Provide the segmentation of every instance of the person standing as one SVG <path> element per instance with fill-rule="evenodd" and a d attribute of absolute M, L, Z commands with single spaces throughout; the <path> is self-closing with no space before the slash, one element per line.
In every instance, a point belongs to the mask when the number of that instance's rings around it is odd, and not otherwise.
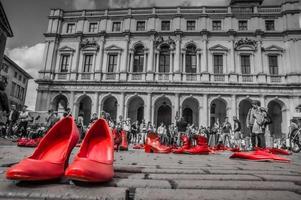
<path fill-rule="evenodd" d="M 255 112 L 257 112 L 258 108 L 259 102 L 258 102 L 254 100 L 252 100 L 251 105 L 252 103 L 252 107 L 249 110 L 247 115 L 246 122 L 247 127 L 250 131 L 251 141 L 252 147 L 253 149 L 256 145 L 256 136 L 254 132 L 253 133 L 253 129 L 255 118 Z"/>
<path fill-rule="evenodd" d="M 186 133 L 186 129 L 187 129 L 188 122 L 184 120 L 184 117 L 181 117 L 179 121 L 176 122 L 177 129 L 178 133 L 177 141 L 177 145 L 180 146 L 181 140 L 181 136 Z"/>
<path fill-rule="evenodd" d="M 17 132 L 21 131 L 21 137 L 25 137 L 27 132 L 28 120 L 29 122 L 30 118 L 29 114 L 27 110 L 27 106 L 23 106 L 22 111 L 20 111 L 19 116 L 19 118 L 20 122 L 18 127 Z"/>
<path fill-rule="evenodd" d="M 10 137 L 14 135 L 13 131 L 13 127 L 19 118 L 19 113 L 16 109 L 16 106 L 15 105 L 11 105 L 11 110 L 8 117 L 8 127 L 7 131 L 6 138 Z"/>
<path fill-rule="evenodd" d="M 255 135 L 257 140 L 257 146 L 261 148 L 265 148 L 266 147 L 265 140 L 265 133 L 266 121 L 267 115 L 264 109 L 265 108 L 262 108 L 258 107 L 254 113 L 254 118 L 255 118 L 253 127 L 252 131 Z"/>
<path fill-rule="evenodd" d="M 229 118 L 227 117 L 226 116 L 225 121 L 222 126 L 222 141 L 224 145 L 230 147 L 231 145 L 230 139 L 231 135 L 230 136 L 232 129 L 232 127 L 229 121 Z"/>
<path fill-rule="evenodd" d="M 233 116 L 234 126 L 234 131 L 233 129 L 234 135 L 234 140 L 235 144 L 237 147 L 241 147 L 241 138 L 242 140 L 241 133 L 241 123 L 236 116 Z"/>

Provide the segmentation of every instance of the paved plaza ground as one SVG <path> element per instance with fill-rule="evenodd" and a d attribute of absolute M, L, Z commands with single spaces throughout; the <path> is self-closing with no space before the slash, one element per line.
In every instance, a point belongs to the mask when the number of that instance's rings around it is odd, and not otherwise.
<path fill-rule="evenodd" d="M 111 182 L 104 184 L 86 184 L 74 183 L 68 180 L 63 179 L 59 181 L 38 183 L 19 182 L 9 181 L 4 178 L 4 174 L 7 167 L 32 153 L 33 148 L 19 148 L 9 142 L 1 140 L 0 145 L 0 199 L 138 199 L 175 199 L 179 200 L 200 199 L 211 199 L 209 200 L 222 199 L 240 200 L 242 199 L 287 200 L 301 199 L 301 153 L 288 156 L 292 159 L 292 163 L 277 163 L 245 161 L 229 159 L 231 152 L 222 152 L 217 154 L 205 155 L 145 154 L 142 150 L 130 150 L 127 152 L 117 152 L 115 155 L 115 177 Z M 73 154 L 77 152 L 78 148 L 74 148 Z"/>

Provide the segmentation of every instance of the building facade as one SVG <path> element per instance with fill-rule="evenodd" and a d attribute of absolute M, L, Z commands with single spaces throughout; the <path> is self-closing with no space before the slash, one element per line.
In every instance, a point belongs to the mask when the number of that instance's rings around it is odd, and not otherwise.
<path fill-rule="evenodd" d="M 13 37 L 13 33 L 10 26 L 9 22 L 7 18 L 3 7 L 1 1 L 0 3 L 0 66 L 2 63 L 2 62 L 4 54 L 5 47 L 6 45 L 6 41 L 8 37 Z M 0 67 L 1 70 L 1 66 Z"/>
<path fill-rule="evenodd" d="M 278 137 L 287 132 L 289 120 L 294 117 L 301 117 L 300 109 L 301 101 L 301 30 L 299 24 L 298 0 L 285 0 L 280 4 L 272 6 L 262 6 L 262 0 L 245 1 L 241 0 L 232 0 L 229 5 L 222 6 L 147 8 L 138 8 L 103 10 L 66 11 L 58 9 L 51 10 L 47 32 L 45 33 L 46 45 L 43 65 L 40 72 L 36 109 L 42 111 L 50 108 L 59 109 L 70 107 L 74 116 L 83 113 L 87 124 L 92 113 L 108 112 L 114 120 L 121 115 L 136 120 L 144 119 L 155 124 L 162 122 L 169 124 L 177 117 L 184 116 L 186 120 L 197 125 L 209 126 L 216 120 L 223 121 L 225 117 L 238 116 L 246 133 L 245 120 L 248 110 L 251 106 L 250 100 L 260 100 L 261 106 L 266 107 L 273 119 L 273 123 L 270 127 L 271 134 Z"/>
<path fill-rule="evenodd" d="M 8 57 L 4 55 L 2 66 L 1 76 L 5 78 L 6 82 L 7 82 L 5 92 L 8 98 L 8 102 L 10 107 L 13 103 L 18 108 L 16 109 L 21 110 L 25 103 L 25 101 L 27 89 L 29 79 L 32 79 L 32 76 L 30 75 Z"/>

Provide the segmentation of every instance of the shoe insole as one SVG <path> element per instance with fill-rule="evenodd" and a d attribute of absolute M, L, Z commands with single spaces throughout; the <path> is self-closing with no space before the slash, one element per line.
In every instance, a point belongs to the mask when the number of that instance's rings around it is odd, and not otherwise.
<path fill-rule="evenodd" d="M 107 140 L 104 140 L 104 138 L 97 136 L 96 136 L 93 134 L 92 134 L 88 142 L 86 150 L 86 157 L 92 160 L 100 162 L 106 162 L 112 158 L 108 157 L 111 155 L 110 148 L 107 148 L 111 145 L 107 143 Z"/>
<path fill-rule="evenodd" d="M 47 145 L 43 152 L 41 153 L 40 158 L 42 160 L 48 161 L 51 162 L 60 162 L 65 159 L 64 158 L 64 157 L 67 153 L 68 144 L 67 140 L 58 140 L 53 144 Z"/>

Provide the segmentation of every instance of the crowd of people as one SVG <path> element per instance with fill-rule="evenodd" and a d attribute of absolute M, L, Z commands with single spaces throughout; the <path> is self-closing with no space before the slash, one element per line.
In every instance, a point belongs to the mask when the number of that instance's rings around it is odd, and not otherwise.
<path fill-rule="evenodd" d="M 165 145 L 176 146 L 181 146 L 181 136 L 185 135 L 189 137 L 193 145 L 194 141 L 193 138 L 198 135 L 206 136 L 209 146 L 215 146 L 221 144 L 228 147 L 236 147 L 247 150 L 250 150 L 254 147 L 259 147 L 263 148 L 266 146 L 265 137 L 266 128 L 268 124 L 272 123 L 271 118 L 265 108 L 259 106 L 258 101 L 252 101 L 252 107 L 249 111 L 246 120 L 246 125 L 248 129 L 248 133 L 243 133 L 242 129 L 242 125 L 239 119 L 235 116 L 233 116 L 233 124 L 231 124 L 228 117 L 226 117 L 222 120 L 217 118 L 211 127 L 201 126 L 197 126 L 189 123 L 183 118 L 176 118 L 174 122 L 168 125 L 162 122 L 156 126 L 150 122 L 143 121 L 133 121 L 129 118 L 125 119 L 120 115 L 117 121 L 112 120 L 109 113 L 101 112 L 100 118 L 105 118 L 112 129 L 117 129 L 117 131 L 125 130 L 127 137 L 127 142 L 130 144 L 144 144 L 148 133 L 156 133 L 160 138 L 161 143 Z M 28 123 L 35 120 L 27 111 L 25 105 L 21 111 L 16 111 L 16 106 L 12 105 L 9 113 L 1 112 L 0 114 L 1 136 L 7 138 L 32 137 L 28 133 Z M 89 125 L 85 127 L 83 113 L 79 113 L 78 117 L 75 120 L 80 133 L 83 139 L 87 130 L 98 118 L 96 113 L 92 114 Z M 43 134 L 57 122 L 61 118 L 57 112 L 51 109 L 49 109 L 46 119 L 44 131 L 39 131 Z M 68 107 L 63 114 L 62 118 L 71 114 L 71 111 Z M 6 116 L 6 122 L 2 121 L 3 116 Z"/>

